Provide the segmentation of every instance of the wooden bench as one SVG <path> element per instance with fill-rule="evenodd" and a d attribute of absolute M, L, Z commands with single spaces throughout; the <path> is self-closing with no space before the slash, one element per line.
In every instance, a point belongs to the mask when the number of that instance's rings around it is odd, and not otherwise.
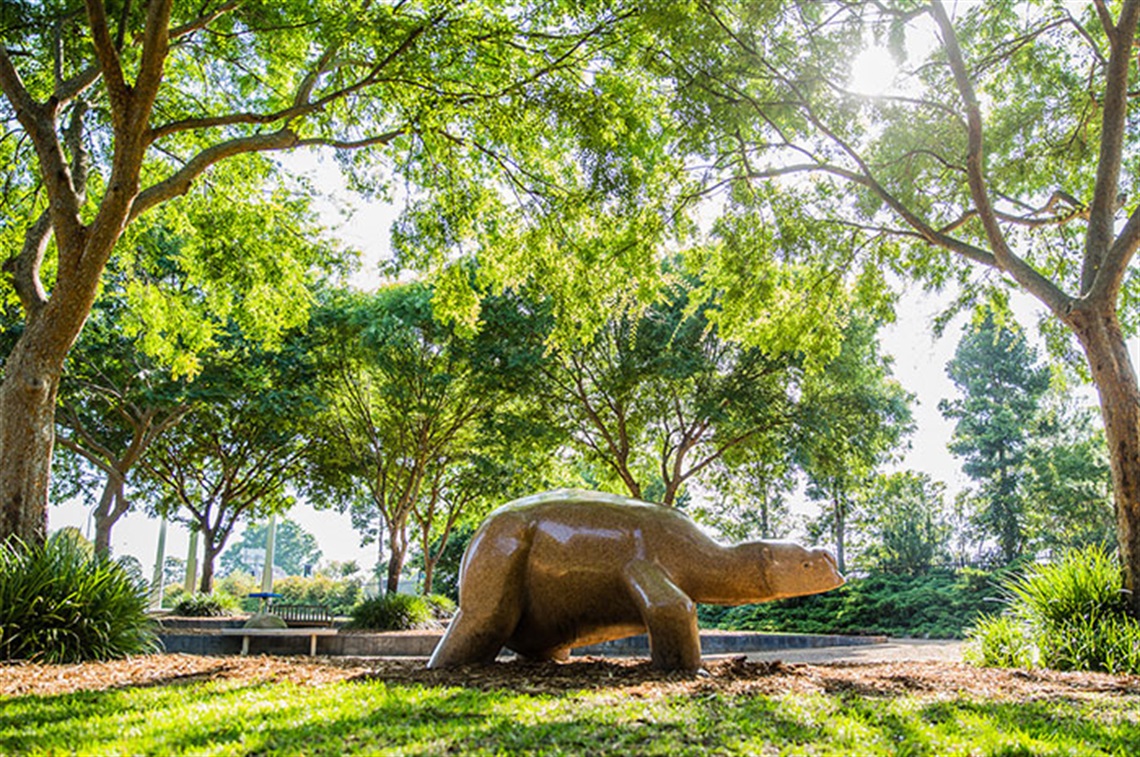
<path fill-rule="evenodd" d="M 309 656 L 315 656 L 316 652 L 317 640 L 318 636 L 332 636 L 338 633 L 337 629 L 326 627 L 300 627 L 296 628 L 221 628 L 221 634 L 225 636 L 243 636 L 241 655 L 248 656 L 250 636 L 273 638 L 310 636 L 310 647 Z"/>
<path fill-rule="evenodd" d="M 291 627 L 298 626 L 322 626 L 327 627 L 332 626 L 334 618 L 328 606 L 316 604 L 296 604 L 274 603 L 269 606 L 268 612 L 279 617 Z"/>

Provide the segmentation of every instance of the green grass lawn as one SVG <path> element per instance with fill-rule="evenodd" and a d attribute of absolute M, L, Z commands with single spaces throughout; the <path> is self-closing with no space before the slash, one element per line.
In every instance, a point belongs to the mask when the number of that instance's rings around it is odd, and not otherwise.
<path fill-rule="evenodd" d="M 775 696 L 689 694 L 636 698 L 617 689 L 573 692 L 557 696 L 363 681 L 310 686 L 281 683 L 251 685 L 218 681 L 0 699 L 0 755 L 63 754 L 374 754 L 397 755 L 480 754 L 715 755 L 719 754 L 906 755 L 1140 755 L 1140 708 L 1134 698 L 1014 702 L 823 694 Z"/>

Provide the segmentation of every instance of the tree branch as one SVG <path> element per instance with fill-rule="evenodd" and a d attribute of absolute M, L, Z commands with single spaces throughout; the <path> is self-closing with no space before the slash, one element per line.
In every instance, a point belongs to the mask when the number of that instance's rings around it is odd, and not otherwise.
<path fill-rule="evenodd" d="M 1118 193 L 1128 107 L 1127 86 L 1133 51 L 1133 38 L 1140 19 L 1140 0 L 1125 0 L 1121 9 L 1118 25 L 1111 35 L 1110 55 L 1103 96 L 1100 147 L 1093 198 L 1090 207 L 1089 227 L 1086 239 L 1084 264 L 1081 279 L 1081 293 L 1088 302 L 1106 306 L 1114 302 L 1125 272 L 1118 266 L 1131 258 L 1131 244 L 1127 241 L 1136 232 L 1130 231 L 1123 244 L 1117 245 L 1113 241 L 1115 215 L 1118 208 Z"/>
<path fill-rule="evenodd" d="M 217 19 L 240 6 L 242 0 L 231 0 L 217 7 L 213 12 L 206 13 L 180 26 L 170 29 L 168 37 L 172 40 L 177 40 L 194 32 L 204 28 Z"/>
<path fill-rule="evenodd" d="M 969 77 L 955 31 L 941 0 L 933 0 L 930 6 L 931 13 L 940 31 L 951 69 L 967 111 L 968 136 L 967 177 L 971 195 L 994 257 L 998 265 L 1063 319 L 1071 306 L 1071 299 L 1056 286 L 1013 252 L 1008 245 L 989 197 L 986 181 L 983 146 L 983 127 L 981 113 L 973 85 Z"/>
<path fill-rule="evenodd" d="M 1110 42 L 1110 45 L 1116 45 L 1117 41 L 1116 36 L 1115 24 L 1107 7 L 1104 0 L 1094 0 L 1094 6 L 1099 20 L 1106 35 Z"/>
<path fill-rule="evenodd" d="M 140 134 L 144 132 L 164 74 L 165 63 L 169 48 L 169 25 L 173 0 L 148 0 L 141 56 L 133 94 L 135 117 L 143 120 L 135 125 Z"/>
<path fill-rule="evenodd" d="M 11 104 L 18 120 L 32 141 L 40 164 L 40 172 L 48 195 L 51 224 L 61 246 L 77 243 L 85 232 L 79 213 L 79 205 L 62 147 L 55 132 L 55 119 L 60 103 L 53 101 L 43 105 L 34 100 L 28 92 L 4 48 L 0 46 L 0 87 Z"/>
<path fill-rule="evenodd" d="M 16 256 L 4 262 L 4 271 L 12 275 L 15 289 L 28 320 L 34 320 L 47 304 L 47 295 L 39 275 L 51 231 L 51 219 L 49 213 L 45 210 L 33 223 L 26 232 L 21 250 Z"/>
<path fill-rule="evenodd" d="M 282 149 L 295 146 L 299 142 L 296 136 L 290 129 L 282 129 L 274 132 L 233 139 L 206 148 L 193 157 L 180 169 L 166 179 L 155 184 L 140 192 L 132 204 L 127 221 L 131 222 L 145 211 L 174 197 L 185 194 L 191 188 L 193 181 L 214 164 L 239 154 Z"/>
<path fill-rule="evenodd" d="M 1089 299 L 1104 303 L 1115 303 L 1129 265 L 1140 243 L 1140 207 L 1136 207 L 1130 215 L 1123 229 L 1110 248 L 1104 259 L 1101 271 L 1097 277 L 1093 290 L 1089 294 Z"/>
<path fill-rule="evenodd" d="M 123 125 L 122 119 L 129 105 L 130 91 L 124 79 L 120 57 L 111 37 L 104 4 L 101 0 L 85 0 L 92 42 L 107 90 L 111 108 L 112 120 L 117 133 Z"/>

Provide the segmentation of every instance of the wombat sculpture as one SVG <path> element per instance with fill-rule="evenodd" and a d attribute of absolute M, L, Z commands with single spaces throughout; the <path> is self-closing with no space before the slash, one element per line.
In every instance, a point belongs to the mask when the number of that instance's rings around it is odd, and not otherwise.
<path fill-rule="evenodd" d="M 459 610 L 428 662 L 430 669 L 493 661 L 504 646 L 525 657 L 542 660 L 566 660 L 572 648 L 648 632 L 653 667 L 668 670 L 697 670 L 700 666 L 700 646 L 695 603 L 735 605 L 824 592 L 845 583 L 830 552 L 789 543 L 753 542 L 727 547 L 716 543 L 683 514 L 671 509 L 609 494 L 563 489 L 514 500 L 493 512 L 475 534 L 461 562 Z"/>

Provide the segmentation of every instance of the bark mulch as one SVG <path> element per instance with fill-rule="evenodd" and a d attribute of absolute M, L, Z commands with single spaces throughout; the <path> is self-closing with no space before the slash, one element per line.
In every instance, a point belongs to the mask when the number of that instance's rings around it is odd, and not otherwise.
<path fill-rule="evenodd" d="M 742 657 L 707 661 L 706 671 L 700 674 L 665 673 L 651 669 L 646 661 L 582 658 L 564 664 L 507 662 L 441 671 L 427 671 L 422 660 L 410 660 L 279 657 L 209 657 L 179 654 L 145 656 L 110 662 L 69 665 L 49 665 L 30 663 L 0 664 L 0 699 L 23 696 L 52 696 L 79 691 L 131 687 L 176 685 L 217 680 L 238 684 L 283 681 L 316 687 L 344 679 L 510 691 L 532 694 L 558 694 L 580 690 L 609 691 L 624 696 L 651 698 L 676 695 L 822 693 L 890 697 L 909 695 L 940 699 L 958 696 L 991 700 L 1089 699 L 1111 696 L 1132 698 L 1140 706 L 1140 676 L 975 668 L 961 663 L 907 662 L 800 664 L 749 661 Z"/>

